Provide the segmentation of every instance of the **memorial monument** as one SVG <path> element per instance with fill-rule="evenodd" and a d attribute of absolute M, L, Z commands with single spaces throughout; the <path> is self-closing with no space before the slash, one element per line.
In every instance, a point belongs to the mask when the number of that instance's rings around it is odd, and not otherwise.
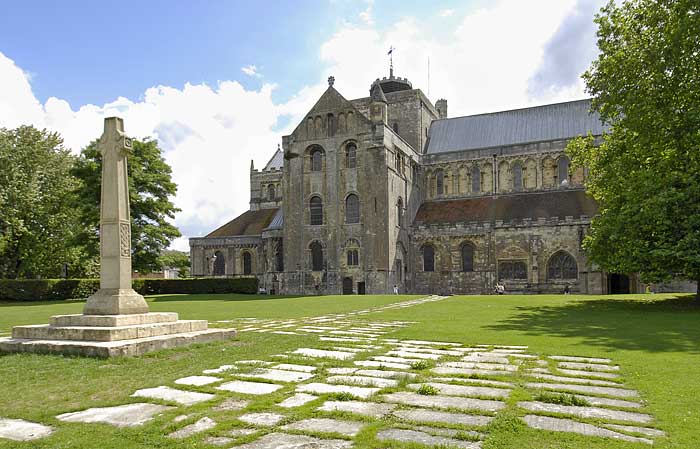
<path fill-rule="evenodd" d="M 100 289 L 87 300 L 82 314 L 54 316 L 47 325 L 14 326 L 11 338 L 0 339 L 0 351 L 11 352 L 38 352 L 105 357 L 138 355 L 156 350 L 231 338 L 237 333 L 234 329 L 209 329 L 207 320 L 178 320 L 177 313 L 150 313 L 145 298 L 132 289 L 131 278 L 131 229 L 128 182 L 127 159 L 132 147 L 132 141 L 124 134 L 123 119 L 116 117 L 105 118 L 104 132 L 99 141 L 99 145 L 102 155 L 102 168 L 100 238 Z"/>

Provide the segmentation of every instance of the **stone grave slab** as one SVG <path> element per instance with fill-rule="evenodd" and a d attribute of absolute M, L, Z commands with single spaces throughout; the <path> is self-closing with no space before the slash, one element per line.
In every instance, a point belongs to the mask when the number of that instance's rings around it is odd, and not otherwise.
<path fill-rule="evenodd" d="M 175 380 L 175 383 L 179 385 L 198 386 L 203 386 L 222 381 L 223 379 L 217 377 L 209 376 L 190 376 Z"/>
<path fill-rule="evenodd" d="M 96 408 L 92 408 L 82 411 L 62 414 L 57 416 L 57 420 L 68 422 L 91 423 L 101 423 L 110 424 L 119 427 L 127 427 L 140 426 L 154 418 L 155 416 L 173 408 L 173 407 L 147 403 L 133 403 L 112 407 Z"/>
<path fill-rule="evenodd" d="M 416 374 L 397 371 L 381 370 L 369 370 L 361 369 L 354 372 L 355 375 L 360 376 L 366 376 L 383 378 L 392 379 L 402 378 L 404 377 L 412 379 L 416 377 Z"/>
<path fill-rule="evenodd" d="M 399 357 L 381 356 L 373 356 L 372 360 L 391 363 L 411 365 L 411 364 L 416 362 L 418 360 L 412 359 Z"/>
<path fill-rule="evenodd" d="M 472 386 L 456 385 L 432 382 L 428 382 L 424 384 L 409 384 L 408 388 L 415 390 L 418 390 L 423 385 L 428 385 L 434 387 L 442 394 L 452 396 L 465 396 L 478 397 L 501 398 L 506 398 L 510 395 L 510 390 L 499 388 Z"/>
<path fill-rule="evenodd" d="M 576 370 L 561 368 L 556 369 L 561 373 L 569 376 L 580 377 L 592 377 L 612 380 L 621 378 L 618 374 L 607 372 L 601 372 L 578 370 Z"/>
<path fill-rule="evenodd" d="M 212 409 L 215 411 L 230 411 L 241 410 L 245 408 L 249 405 L 250 401 L 246 400 L 242 400 L 237 398 L 227 398 L 219 404 Z"/>
<path fill-rule="evenodd" d="M 591 396 L 583 395 L 572 395 L 578 398 L 587 401 L 590 405 L 597 406 L 603 406 L 623 408 L 641 408 L 642 404 L 641 403 L 617 399 L 604 398 L 600 397 Z"/>
<path fill-rule="evenodd" d="M 30 441 L 40 439 L 48 436 L 54 432 L 52 427 L 41 424 L 19 419 L 0 418 L 0 439 L 9 439 L 15 441 Z"/>
<path fill-rule="evenodd" d="M 320 407 L 316 410 L 329 412 L 338 411 L 352 413 L 375 418 L 379 418 L 387 415 L 397 406 L 393 404 L 375 403 L 371 402 L 353 401 L 327 401 Z"/>
<path fill-rule="evenodd" d="M 238 417 L 238 419 L 248 424 L 259 426 L 272 426 L 276 425 L 286 417 L 280 414 L 265 412 L 261 413 L 249 413 Z"/>
<path fill-rule="evenodd" d="M 415 346 L 408 346 L 402 345 L 395 348 L 399 351 L 409 352 L 416 353 L 431 354 L 443 356 L 459 356 L 463 355 L 463 351 L 453 350 L 446 350 L 427 348 Z"/>
<path fill-rule="evenodd" d="M 514 384 L 506 382 L 500 381 L 490 380 L 484 379 L 457 377 L 437 377 L 432 379 L 437 382 L 446 383 L 455 382 L 472 384 L 492 386 L 500 387 L 505 388 L 514 388 Z"/>
<path fill-rule="evenodd" d="M 505 407 L 505 403 L 499 401 L 478 399 L 459 397 L 436 395 L 421 395 L 417 393 L 407 392 L 399 392 L 383 395 L 383 399 L 388 402 L 420 407 L 444 409 L 474 410 L 491 412 L 500 410 Z"/>
<path fill-rule="evenodd" d="M 304 381 L 314 377 L 314 374 L 297 371 L 291 371 L 275 369 L 258 369 L 250 373 L 244 374 L 239 374 L 238 377 L 257 378 L 279 382 L 296 383 Z"/>
<path fill-rule="evenodd" d="M 250 435 L 259 432 L 259 430 L 257 429 L 241 428 L 235 428 L 237 429 L 232 429 L 226 432 L 226 434 L 232 437 L 238 437 Z"/>
<path fill-rule="evenodd" d="M 616 387 L 622 386 L 618 383 L 609 381 L 571 377 L 558 376 L 546 374 L 535 373 L 531 373 L 530 376 L 538 379 L 552 381 L 552 382 L 567 383 L 582 384 L 599 386 Z"/>
<path fill-rule="evenodd" d="M 202 441 L 206 444 L 217 446 L 226 446 L 232 444 L 234 441 L 234 439 L 229 437 L 213 436 L 209 436 Z"/>
<path fill-rule="evenodd" d="M 270 433 L 253 442 L 236 447 L 239 449 L 350 449 L 353 445 L 352 441 L 340 440 L 325 440 L 302 435 L 296 435 L 281 433 Z"/>
<path fill-rule="evenodd" d="M 634 426 L 622 425 L 610 424 L 606 424 L 605 427 L 615 430 L 621 431 L 641 434 L 652 437 L 662 437 L 666 435 L 665 432 L 657 429 L 651 428 Z"/>
<path fill-rule="evenodd" d="M 298 371 L 308 373 L 312 373 L 316 371 L 318 367 L 308 365 L 304 365 L 294 364 L 282 363 L 284 364 L 278 364 L 272 367 L 273 369 L 293 371 Z"/>
<path fill-rule="evenodd" d="M 644 438 L 639 438 L 626 435 L 596 426 L 568 419 L 556 418 L 543 416 L 527 415 L 522 418 L 529 427 L 542 430 L 573 433 L 590 436 L 605 437 L 631 442 L 638 442 L 652 445 L 654 441 Z"/>
<path fill-rule="evenodd" d="M 216 396 L 212 394 L 187 391 L 176 389 L 165 386 L 161 386 L 157 387 L 138 390 L 131 395 L 131 397 L 138 397 L 163 400 L 177 403 L 181 405 L 188 406 L 213 399 Z"/>
<path fill-rule="evenodd" d="M 513 375 L 512 371 L 493 370 L 483 369 L 456 368 L 452 367 L 447 367 L 439 366 L 441 367 L 432 368 L 431 371 L 436 374 L 445 375 L 460 375 L 469 376 L 473 375 L 492 376 L 502 376 Z"/>
<path fill-rule="evenodd" d="M 559 362 L 558 366 L 563 368 L 579 370 L 610 372 L 619 371 L 620 367 L 615 365 L 599 364 L 590 363 L 572 362 Z"/>
<path fill-rule="evenodd" d="M 387 352 L 387 356 L 394 356 L 400 358 L 406 358 L 434 360 L 438 360 L 441 356 L 439 355 L 427 353 L 396 350 L 395 350 Z"/>
<path fill-rule="evenodd" d="M 509 364 L 496 363 L 480 362 L 447 362 L 439 365 L 441 367 L 459 368 L 468 369 L 477 369 L 497 371 L 511 371 L 509 372 L 517 371 L 517 367 Z"/>
<path fill-rule="evenodd" d="M 363 387 L 343 385 L 334 385 L 323 383 L 310 383 L 308 384 L 304 384 L 297 386 L 297 392 L 303 392 L 317 394 L 346 393 L 356 397 L 366 399 L 380 390 L 379 388 Z"/>
<path fill-rule="evenodd" d="M 420 431 L 403 429 L 386 429 L 377 433 L 377 439 L 381 441 L 397 441 L 401 442 L 422 444 L 428 446 L 445 446 L 468 449 L 478 449 L 482 446 L 480 442 L 472 442 L 440 436 L 434 436 Z"/>
<path fill-rule="evenodd" d="M 553 391 L 560 391 L 591 394 L 596 395 L 596 394 L 626 398 L 631 398 L 638 397 L 638 393 L 635 391 L 622 388 L 602 387 L 596 386 L 580 385 L 560 383 L 528 383 L 525 385 L 527 388 L 542 389 Z"/>
<path fill-rule="evenodd" d="M 461 360 L 467 362 L 472 362 L 491 363 L 498 364 L 509 365 L 510 363 L 509 359 L 499 354 L 489 354 L 474 352 L 462 358 Z"/>
<path fill-rule="evenodd" d="M 298 393 L 286 399 L 277 405 L 284 408 L 292 408 L 301 406 L 318 398 L 318 396 L 313 395 L 305 393 Z"/>
<path fill-rule="evenodd" d="M 415 430 L 435 435 L 453 437 L 457 436 L 457 434 L 464 434 L 468 435 L 474 439 L 483 440 L 486 436 L 485 434 L 480 432 L 474 431 L 469 431 L 452 429 L 446 428 L 439 428 L 427 426 L 417 426 L 413 429 Z"/>
<path fill-rule="evenodd" d="M 348 360 L 354 358 L 355 354 L 351 352 L 338 351 L 326 350 L 307 348 L 300 348 L 290 353 L 304 356 L 316 358 L 328 358 L 340 360 Z"/>
<path fill-rule="evenodd" d="M 446 346 L 459 347 L 462 345 L 458 343 L 444 342 L 431 341 L 415 340 L 403 340 L 402 343 L 417 345 L 442 346 Z"/>
<path fill-rule="evenodd" d="M 332 375 L 342 375 L 351 374 L 359 370 L 357 369 L 359 368 L 341 367 L 337 367 L 335 368 L 329 368 L 328 367 L 327 372 Z"/>
<path fill-rule="evenodd" d="M 354 364 L 358 366 L 365 367 L 389 368 L 394 369 L 403 369 L 407 370 L 411 368 L 409 364 L 386 362 L 373 360 L 364 360 L 362 361 L 355 361 Z"/>
<path fill-rule="evenodd" d="M 384 388 L 394 387 L 398 385 L 398 381 L 392 379 L 355 375 L 338 375 L 328 377 L 326 381 L 335 384 L 355 385 L 370 386 Z"/>
<path fill-rule="evenodd" d="M 548 357 L 553 360 L 560 361 L 574 362 L 591 363 L 612 363 L 612 360 L 607 358 L 582 357 L 574 356 L 559 356 L 556 355 Z"/>
<path fill-rule="evenodd" d="M 555 404 L 532 401 L 525 401 L 523 402 L 518 402 L 518 406 L 532 412 L 540 412 L 562 414 L 581 418 L 604 419 L 640 423 L 650 423 L 653 419 L 650 415 L 641 413 L 621 411 L 595 407 L 579 406 L 570 406 Z"/>
<path fill-rule="evenodd" d="M 237 369 L 234 365 L 223 365 L 218 368 L 213 369 L 209 369 L 203 370 L 203 374 L 220 374 L 230 370 L 234 370 Z"/>
<path fill-rule="evenodd" d="M 194 423 L 184 427 L 167 435 L 171 438 L 179 439 L 186 438 L 197 433 L 203 432 L 211 429 L 216 426 L 216 422 L 208 417 L 204 417 Z"/>
<path fill-rule="evenodd" d="M 339 433 L 345 436 L 352 437 L 358 434 L 364 425 L 362 422 L 322 418 L 310 418 L 283 426 L 282 428 L 286 430 L 294 430 L 321 433 Z"/>
<path fill-rule="evenodd" d="M 432 410 L 414 409 L 409 410 L 397 410 L 393 412 L 393 415 L 404 421 L 411 421 L 425 423 L 433 422 L 458 425 L 475 426 L 484 426 L 493 420 L 493 417 L 485 416 L 436 411 Z"/>
<path fill-rule="evenodd" d="M 265 383 L 235 380 L 221 385 L 215 388 L 220 390 L 253 395 L 262 395 L 269 394 L 278 390 L 283 387 L 280 385 Z"/>

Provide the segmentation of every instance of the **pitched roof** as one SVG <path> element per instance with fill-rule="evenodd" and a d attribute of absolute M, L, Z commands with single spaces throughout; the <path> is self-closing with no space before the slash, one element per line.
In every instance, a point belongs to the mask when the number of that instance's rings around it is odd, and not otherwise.
<path fill-rule="evenodd" d="M 556 217 L 563 219 L 567 216 L 579 217 L 583 215 L 591 217 L 597 214 L 598 208 L 597 203 L 582 190 L 561 190 L 537 193 L 532 192 L 497 196 L 486 196 L 475 198 L 449 200 L 427 201 L 422 204 L 418 211 L 414 221 L 416 225 L 467 222 L 492 222 L 498 220 L 507 221 Z"/>
<path fill-rule="evenodd" d="M 374 85 L 373 83 L 370 93 L 370 97 L 373 102 L 380 102 L 387 103 L 387 100 L 381 87 L 379 83 L 375 83 Z"/>
<path fill-rule="evenodd" d="M 262 171 L 278 170 L 283 168 L 283 153 L 279 147 L 278 148 L 272 157 L 268 162 Z"/>
<path fill-rule="evenodd" d="M 581 135 L 586 135 L 590 132 L 594 135 L 600 135 L 608 128 L 603 125 L 598 114 L 590 112 L 591 99 L 581 100 L 499 112 L 452 118 L 433 121 L 430 128 L 426 153 L 436 153 L 475 149 L 571 138 Z"/>
<path fill-rule="evenodd" d="M 284 221 L 283 210 L 281 207 L 274 216 L 272 220 L 268 225 L 266 229 L 267 230 L 276 230 L 283 229 Z"/>
<path fill-rule="evenodd" d="M 253 211 L 250 210 L 245 212 L 234 219 L 208 234 L 206 237 L 224 237 L 250 235 L 261 235 L 262 231 L 268 227 L 278 210 L 276 207 L 272 209 L 265 209 Z"/>

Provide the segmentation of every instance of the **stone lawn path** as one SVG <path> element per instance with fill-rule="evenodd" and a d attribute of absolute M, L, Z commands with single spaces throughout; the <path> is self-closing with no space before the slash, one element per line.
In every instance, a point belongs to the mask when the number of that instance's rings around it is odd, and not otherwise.
<path fill-rule="evenodd" d="M 355 436 L 369 432 L 380 442 L 415 443 L 431 446 L 478 449 L 488 436 L 488 425 L 499 415 L 515 386 L 525 388 L 534 399 L 516 403 L 524 424 L 534 429 L 573 433 L 652 445 L 653 439 L 665 436 L 664 432 L 653 427 L 653 417 L 646 412 L 637 392 L 624 387 L 621 369 L 609 359 L 563 356 L 542 357 L 527 353 L 527 346 L 472 345 L 424 340 L 396 340 L 384 336 L 410 322 L 362 322 L 347 320 L 371 312 L 438 301 L 445 297 L 432 296 L 361 311 L 297 320 L 271 320 L 243 319 L 239 331 L 318 336 L 318 347 L 299 348 L 266 360 L 222 360 L 226 363 L 173 381 L 173 386 L 164 385 L 140 389 L 131 394 L 135 402 L 114 407 L 94 408 L 56 416 L 59 421 L 106 424 L 131 427 L 143 425 L 162 413 L 177 409 L 182 411 L 168 427 L 168 438 L 189 438 L 217 447 L 252 449 L 321 449 L 352 448 Z M 14 419 L 0 419 L 0 438 L 22 441 L 47 437 L 55 430 L 51 426 Z M 206 402 L 205 412 L 187 413 L 187 407 Z M 276 395 L 272 406 L 269 395 Z"/>

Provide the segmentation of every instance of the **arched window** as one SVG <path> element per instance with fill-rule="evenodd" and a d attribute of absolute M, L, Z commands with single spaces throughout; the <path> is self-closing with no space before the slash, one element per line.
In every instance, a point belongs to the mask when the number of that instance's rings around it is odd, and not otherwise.
<path fill-rule="evenodd" d="M 470 243 L 466 243 L 462 244 L 461 249 L 462 271 L 465 272 L 470 272 L 474 271 L 474 246 Z"/>
<path fill-rule="evenodd" d="M 271 201 L 275 201 L 276 198 L 275 187 L 273 184 L 269 184 L 271 185 L 268 185 L 268 200 Z"/>
<path fill-rule="evenodd" d="M 557 160 L 558 176 L 558 183 L 561 184 L 566 180 L 568 183 L 569 160 L 567 156 L 562 156 Z"/>
<path fill-rule="evenodd" d="M 346 168 L 356 168 L 356 151 L 357 149 L 355 143 L 351 143 L 347 145 L 346 150 Z"/>
<path fill-rule="evenodd" d="M 328 114 L 327 115 L 327 136 L 330 137 L 334 136 L 336 131 L 336 126 L 334 114 L 330 113 Z"/>
<path fill-rule="evenodd" d="M 514 163 L 512 167 L 513 175 L 513 189 L 516 191 L 523 191 L 523 170 L 522 163 L 518 161 Z"/>
<path fill-rule="evenodd" d="M 434 248 L 430 245 L 425 245 L 423 248 L 423 271 L 428 272 L 433 272 L 435 268 L 435 259 Z"/>
<path fill-rule="evenodd" d="M 476 165 L 472 167 L 471 172 L 471 176 L 472 192 L 475 193 L 479 193 L 481 190 L 481 173 L 480 168 Z"/>
<path fill-rule="evenodd" d="M 311 170 L 314 171 L 321 171 L 322 169 L 322 164 L 323 154 L 322 150 L 318 149 L 316 149 L 312 151 L 311 156 Z"/>
<path fill-rule="evenodd" d="M 442 170 L 438 170 L 436 174 L 436 189 L 437 195 L 443 195 L 444 193 L 444 173 Z"/>
<path fill-rule="evenodd" d="M 214 255 L 213 276 L 225 276 L 225 270 L 226 264 L 224 254 L 220 251 L 216 251 Z"/>
<path fill-rule="evenodd" d="M 527 280 L 527 264 L 523 261 L 499 261 L 498 266 L 498 274 L 499 279 L 522 280 Z"/>
<path fill-rule="evenodd" d="M 350 266 L 355 266 L 359 265 L 359 251 L 355 249 L 352 249 L 347 251 L 347 265 Z"/>
<path fill-rule="evenodd" d="M 317 196 L 313 196 L 310 201 L 310 225 L 323 225 L 323 206 L 321 198 Z"/>
<path fill-rule="evenodd" d="M 284 262 L 283 243 L 281 242 L 276 246 L 275 253 L 275 271 L 281 272 L 284 271 Z"/>
<path fill-rule="evenodd" d="M 242 256 L 243 262 L 243 274 L 246 275 L 250 275 L 252 272 L 252 257 L 250 253 L 246 251 L 245 253 L 244 251 Z"/>
<path fill-rule="evenodd" d="M 392 128 L 394 132 L 394 133 L 398 134 L 399 130 L 399 126 L 397 122 L 393 123 Z"/>
<path fill-rule="evenodd" d="M 548 274 L 548 279 L 553 280 L 576 279 L 578 278 L 578 273 L 577 264 L 574 258 L 569 254 L 563 251 L 558 251 L 549 259 L 547 272 Z"/>
<path fill-rule="evenodd" d="M 399 227 L 403 227 L 403 201 L 401 197 L 400 196 L 397 202 L 397 223 Z"/>
<path fill-rule="evenodd" d="M 322 245 L 318 242 L 314 242 L 310 244 L 311 255 L 311 259 L 312 271 L 322 271 L 324 263 L 323 256 L 323 250 Z"/>
<path fill-rule="evenodd" d="M 360 219 L 360 213 L 359 200 L 358 196 L 354 194 L 351 194 L 347 196 L 345 204 L 345 219 L 346 223 L 359 223 Z"/>

